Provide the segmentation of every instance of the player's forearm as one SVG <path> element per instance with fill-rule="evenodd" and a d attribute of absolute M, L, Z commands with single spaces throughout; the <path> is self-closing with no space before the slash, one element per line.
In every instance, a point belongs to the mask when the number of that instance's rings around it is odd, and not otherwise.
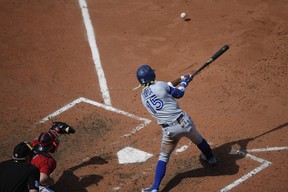
<path fill-rule="evenodd" d="M 45 187 L 49 187 L 54 185 L 55 181 L 54 183 L 54 179 L 50 178 L 51 179 L 48 179 L 44 181 L 40 182 L 40 185 Z"/>
<path fill-rule="evenodd" d="M 39 190 L 35 189 L 30 189 L 29 192 L 39 192 Z"/>
<path fill-rule="evenodd" d="M 47 187 L 54 185 L 54 179 L 47 175 L 43 173 L 40 173 L 40 185 Z"/>

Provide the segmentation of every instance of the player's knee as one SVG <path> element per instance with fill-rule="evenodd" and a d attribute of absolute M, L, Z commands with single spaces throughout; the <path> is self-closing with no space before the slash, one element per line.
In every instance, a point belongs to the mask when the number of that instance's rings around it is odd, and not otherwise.
<path fill-rule="evenodd" d="M 159 158 L 159 160 L 163 161 L 167 163 L 168 163 L 170 155 L 166 153 L 162 152 L 161 151 Z"/>
<path fill-rule="evenodd" d="M 198 131 L 194 129 L 194 131 L 193 129 L 191 135 L 190 139 L 193 143 L 197 145 L 201 143 L 203 139 L 202 135 L 198 133 Z"/>

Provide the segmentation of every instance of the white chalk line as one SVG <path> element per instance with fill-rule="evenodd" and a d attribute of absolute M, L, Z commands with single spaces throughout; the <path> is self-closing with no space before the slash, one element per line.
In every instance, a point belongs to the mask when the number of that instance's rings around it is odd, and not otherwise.
<path fill-rule="evenodd" d="M 58 110 L 45 117 L 36 123 L 41 124 L 53 118 L 70 109 L 76 105 L 82 102 L 98 107 L 102 108 L 109 111 L 115 112 L 134 119 L 141 121 L 143 121 L 143 123 L 134 128 L 131 132 L 122 136 L 129 136 L 135 133 L 151 123 L 152 121 L 148 119 L 140 117 L 137 116 L 124 111 L 119 109 L 117 109 L 111 106 L 103 104 L 97 102 L 86 98 L 81 97 L 77 99 L 64 106 Z"/>
<path fill-rule="evenodd" d="M 222 192 L 226 192 L 239 185 L 266 168 L 272 164 L 272 162 L 259 158 L 250 154 L 247 153 L 250 152 L 259 152 L 272 151 L 287 150 L 288 148 L 288 146 L 283 146 L 285 147 L 274 147 L 266 148 L 254 149 L 243 151 L 239 150 L 238 149 L 237 154 L 241 155 L 258 162 L 262 164 L 251 171 L 244 175 L 240 178 L 236 180 L 219 191 Z"/>
<path fill-rule="evenodd" d="M 111 100 L 108 88 L 103 69 L 101 64 L 99 52 L 97 47 L 95 35 L 91 21 L 89 14 L 88 8 L 87 4 L 85 0 L 79 0 L 79 4 L 81 9 L 84 23 L 86 28 L 87 34 L 88 39 L 92 54 L 93 59 L 98 77 L 99 81 L 100 89 L 102 93 L 102 96 L 106 105 L 103 105 L 97 102 L 82 98 L 81 101 L 84 102 L 112 111 L 125 115 L 129 117 L 138 119 L 139 120 L 144 121 L 144 123 L 139 125 L 132 130 L 129 134 L 125 134 L 124 136 L 128 136 L 135 133 L 146 126 L 151 123 L 151 121 L 147 119 L 136 117 L 136 116 L 112 107 L 110 109 L 109 106 L 112 106 L 111 101 Z"/>
<path fill-rule="evenodd" d="M 97 47 L 95 35 L 91 21 L 88 10 L 87 4 L 85 0 L 79 0 L 79 4 L 82 12 L 83 19 L 87 33 L 87 36 L 88 40 L 91 50 L 93 60 L 98 77 L 100 89 L 102 94 L 103 100 L 104 98 L 104 103 L 111 106 L 111 100 L 104 72 L 101 64 L 99 52 Z"/>
<path fill-rule="evenodd" d="M 77 99 L 61 108 L 58 110 L 43 118 L 39 121 L 36 123 L 41 124 L 51 119 L 52 119 L 57 116 L 64 112 L 73 107 L 81 102 L 82 102 L 80 98 Z"/>
<path fill-rule="evenodd" d="M 254 175 L 255 175 L 272 164 L 271 162 L 265 160 L 254 156 L 249 154 L 244 151 L 240 151 L 240 150 L 236 153 L 242 156 L 244 156 L 251 159 L 256 161 L 262 164 L 251 171 L 241 177 L 233 182 L 222 189 L 221 188 L 220 192 L 226 192 L 237 186 L 241 184 L 250 178 Z"/>
<path fill-rule="evenodd" d="M 285 147 L 271 147 L 263 148 L 255 149 L 247 150 L 247 152 L 259 152 L 272 151 L 287 150 L 288 150 L 288 146 L 283 146 Z"/>
<path fill-rule="evenodd" d="M 228 185 L 219 191 L 221 192 L 226 192 L 237 186 L 241 184 L 250 178 L 254 175 L 258 173 L 272 164 L 272 163 L 268 161 L 257 157 L 247 153 L 250 152 L 268 152 L 273 151 L 288 150 L 288 146 L 285 146 L 281 147 L 271 147 L 255 149 L 247 150 L 243 151 L 239 150 L 237 152 L 238 155 L 244 156 L 248 158 L 258 162 L 262 164 L 251 171 L 244 175 L 240 178 Z M 189 146 L 188 145 L 184 145 L 175 151 L 178 153 L 179 153 L 183 152 L 189 148 Z"/>

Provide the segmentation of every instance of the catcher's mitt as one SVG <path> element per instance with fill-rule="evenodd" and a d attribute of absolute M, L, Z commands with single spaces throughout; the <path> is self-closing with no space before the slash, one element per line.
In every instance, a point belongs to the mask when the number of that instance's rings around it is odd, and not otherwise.
<path fill-rule="evenodd" d="M 74 128 L 63 122 L 53 122 L 52 127 L 51 126 L 50 130 L 53 130 L 60 134 L 70 134 L 70 133 L 74 134 L 76 132 Z"/>

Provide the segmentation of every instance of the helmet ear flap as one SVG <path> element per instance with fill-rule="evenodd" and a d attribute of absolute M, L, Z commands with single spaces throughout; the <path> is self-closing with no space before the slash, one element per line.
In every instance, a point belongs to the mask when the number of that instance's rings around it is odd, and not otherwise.
<path fill-rule="evenodd" d="M 153 74 L 152 75 L 153 83 L 155 81 L 156 75 L 153 69 Z"/>

